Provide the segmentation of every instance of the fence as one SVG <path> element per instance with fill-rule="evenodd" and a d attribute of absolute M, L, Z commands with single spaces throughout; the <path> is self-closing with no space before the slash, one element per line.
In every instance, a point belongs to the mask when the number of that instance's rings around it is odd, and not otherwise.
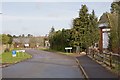
<path fill-rule="evenodd" d="M 113 52 L 105 53 L 100 53 L 97 51 L 93 49 L 94 50 L 90 50 L 88 55 L 92 58 L 101 63 L 104 64 L 112 69 L 116 69 L 116 70 L 120 71 L 120 55 L 112 53 Z"/>

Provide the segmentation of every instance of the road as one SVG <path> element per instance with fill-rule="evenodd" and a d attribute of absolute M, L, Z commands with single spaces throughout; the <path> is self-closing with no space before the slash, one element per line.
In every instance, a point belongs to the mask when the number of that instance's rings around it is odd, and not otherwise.
<path fill-rule="evenodd" d="M 10 66 L 2 69 L 2 74 L 3 78 L 83 78 L 83 76 L 77 65 L 76 60 L 75 62 L 75 58 L 68 56 L 60 54 L 49 52 L 38 50 L 30 49 L 28 49 L 25 51 L 33 56 L 33 58 L 17 64 L 13 65 Z"/>

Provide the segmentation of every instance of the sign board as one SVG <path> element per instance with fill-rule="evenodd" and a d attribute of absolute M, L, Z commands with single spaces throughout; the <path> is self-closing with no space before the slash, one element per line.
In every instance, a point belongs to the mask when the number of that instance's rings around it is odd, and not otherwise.
<path fill-rule="evenodd" d="M 24 44 L 25 47 L 29 47 L 29 44 Z"/>
<path fill-rule="evenodd" d="M 72 47 L 65 47 L 66 52 L 68 52 L 69 49 L 71 54 Z"/>
<path fill-rule="evenodd" d="M 102 29 L 103 32 L 107 32 L 111 30 L 109 29 Z"/>
<path fill-rule="evenodd" d="M 16 52 L 23 52 L 24 54 L 25 50 L 16 50 Z"/>
<path fill-rule="evenodd" d="M 14 49 L 12 52 L 12 56 L 15 57 L 16 57 L 16 51 Z"/>
<path fill-rule="evenodd" d="M 72 49 L 72 47 L 65 47 L 65 49 Z"/>

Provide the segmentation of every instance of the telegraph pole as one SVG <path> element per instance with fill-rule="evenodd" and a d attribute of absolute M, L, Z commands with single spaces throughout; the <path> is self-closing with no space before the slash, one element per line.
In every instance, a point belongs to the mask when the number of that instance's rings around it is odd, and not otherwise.
<path fill-rule="evenodd" d="M 118 36 L 118 62 L 120 61 L 119 57 L 120 59 L 120 0 L 118 3 L 119 8 L 118 6 L 118 24 L 117 29 L 118 31 L 117 30 Z M 119 69 L 120 65 L 119 67 L 120 63 L 118 63 L 118 78 L 120 79 L 120 77 L 119 73 L 120 73 Z"/>

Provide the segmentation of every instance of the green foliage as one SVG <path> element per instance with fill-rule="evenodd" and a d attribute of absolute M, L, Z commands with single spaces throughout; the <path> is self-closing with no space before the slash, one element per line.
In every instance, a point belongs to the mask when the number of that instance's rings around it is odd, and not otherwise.
<path fill-rule="evenodd" d="M 55 32 L 54 26 L 53 28 L 52 26 L 50 33 Z"/>
<path fill-rule="evenodd" d="M 27 37 L 33 37 L 33 35 L 32 34 L 28 34 Z"/>
<path fill-rule="evenodd" d="M 50 48 L 56 50 L 60 51 L 64 51 L 64 49 L 67 45 L 68 47 L 69 37 L 71 35 L 67 35 L 69 34 L 69 30 L 64 30 L 64 28 L 61 32 L 60 30 L 55 32 L 54 35 L 50 36 L 49 38 L 50 46 L 51 44 Z"/>
<path fill-rule="evenodd" d="M 74 47 L 79 46 L 84 49 L 87 49 L 90 45 L 91 47 L 94 43 L 98 42 L 98 34 L 99 36 L 98 29 L 98 24 L 97 19 L 95 15 L 94 10 L 93 10 L 91 15 L 90 13 L 89 15 L 88 10 L 86 6 L 87 5 L 82 5 L 82 9 L 81 7 L 79 14 L 79 18 L 75 18 L 74 20 L 73 27 L 73 31 L 74 35 L 72 35 L 73 41 L 73 43 Z"/>
<path fill-rule="evenodd" d="M 10 38 L 5 34 L 3 34 L 2 37 L 2 42 L 3 44 L 7 44 L 8 43 Z"/>
<path fill-rule="evenodd" d="M 2 34 L 2 38 L 1 41 L 2 39 L 2 44 L 12 44 L 13 37 L 9 34 Z"/>
<path fill-rule="evenodd" d="M 12 52 L 5 52 L 1 54 L 0 53 L 0 57 L 2 57 L 2 61 L 1 59 L 2 63 L 9 63 L 10 64 L 21 61 L 32 57 L 32 56 L 27 53 L 21 53 L 23 52 L 16 53 L 17 56 L 16 57 L 12 57 Z"/>
<path fill-rule="evenodd" d="M 65 30 L 64 28 L 61 32 L 60 30 L 55 32 L 53 28 L 51 28 L 51 30 L 49 34 L 49 36 L 50 48 L 55 50 L 64 51 L 64 48 L 68 46 L 72 46 L 70 47 L 77 48 L 75 47 L 80 46 L 80 48 L 84 50 L 88 48 L 90 46 L 97 42 L 98 42 L 98 24 L 97 19 L 95 15 L 94 11 L 93 9 L 92 14 L 90 14 L 88 13 L 88 9 L 86 5 L 82 5 L 82 9 L 81 7 L 79 14 L 79 17 L 74 19 L 73 22 L 73 27 L 71 29 Z"/>
<path fill-rule="evenodd" d="M 120 2 L 113 2 L 111 5 L 111 14 L 108 14 L 109 18 L 109 22 L 111 29 L 109 43 L 109 50 L 115 51 L 116 53 L 116 50 L 113 50 L 120 47 L 120 19 L 119 21 L 120 17 L 120 5 L 117 4 L 120 3 Z"/>
<path fill-rule="evenodd" d="M 111 13 L 119 13 L 120 6 L 119 8 L 119 6 L 120 2 L 113 2 L 111 5 Z"/>
<path fill-rule="evenodd" d="M 8 44 L 12 44 L 13 38 L 10 34 L 7 34 L 7 35 L 9 38 Z"/>

